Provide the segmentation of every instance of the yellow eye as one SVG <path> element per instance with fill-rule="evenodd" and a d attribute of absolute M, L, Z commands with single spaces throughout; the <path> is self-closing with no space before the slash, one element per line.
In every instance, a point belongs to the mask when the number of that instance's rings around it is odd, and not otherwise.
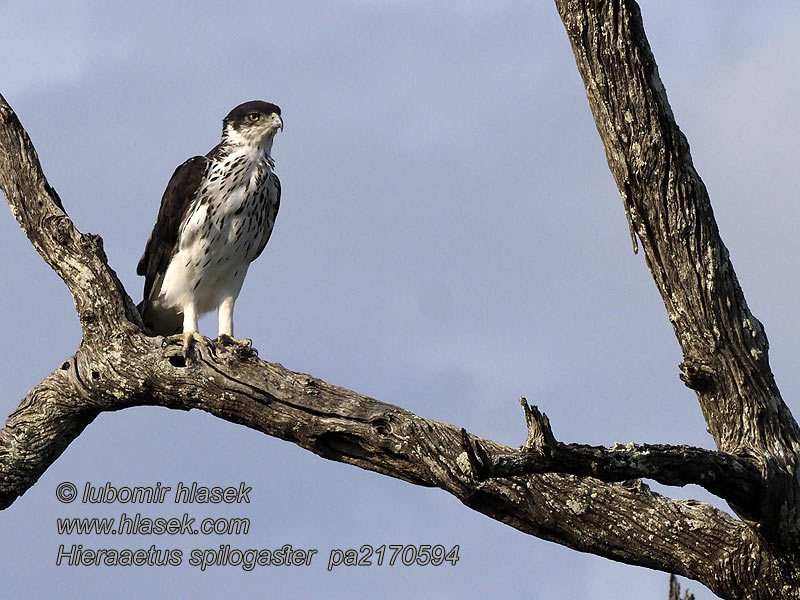
<path fill-rule="evenodd" d="M 259 120 L 260 118 L 260 114 L 256 113 L 251 113 L 248 115 L 248 119 L 252 122 L 255 122 Z"/>

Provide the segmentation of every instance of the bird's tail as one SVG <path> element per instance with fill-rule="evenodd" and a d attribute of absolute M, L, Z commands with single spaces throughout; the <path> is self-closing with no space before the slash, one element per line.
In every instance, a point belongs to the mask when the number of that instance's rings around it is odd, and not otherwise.
<path fill-rule="evenodd" d="M 176 310 L 155 305 L 146 298 L 137 307 L 145 324 L 154 335 L 161 335 L 166 336 L 181 333 L 183 326 L 183 314 Z"/>

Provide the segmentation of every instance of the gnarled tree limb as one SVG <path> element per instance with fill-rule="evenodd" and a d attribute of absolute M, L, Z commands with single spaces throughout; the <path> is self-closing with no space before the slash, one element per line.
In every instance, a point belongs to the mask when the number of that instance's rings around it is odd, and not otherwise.
<path fill-rule="evenodd" d="M 651 492 L 646 486 L 604 483 L 594 479 L 545 475 L 478 481 L 462 445 L 460 430 L 274 364 L 201 344 L 189 365 L 175 359 L 180 350 L 145 334 L 131 321 L 116 322 L 122 311 L 98 312 L 99 327 L 116 332 L 109 336 L 86 335 L 76 354 L 29 392 L 0 433 L 0 507 L 8 506 L 31 485 L 99 413 L 144 404 L 184 410 L 196 408 L 291 442 L 331 460 L 348 463 L 420 485 L 440 487 L 459 498 L 465 505 L 532 535 L 621 561 L 703 579 L 723 590 L 740 588 L 735 576 L 714 584 L 716 565 L 736 558 L 743 545 L 754 548 L 759 541 L 747 527 L 716 508 L 702 503 L 673 500 Z M 100 244 L 64 243 L 45 228 L 23 223 L 23 227 L 69 286 L 79 306 L 132 306 L 107 265 Z M 30 146 L 10 146 L 7 140 L 23 137 L 21 126 L 0 96 L 0 151 L 5 157 L 14 152 L 23 153 L 0 180 L 16 211 L 34 224 L 45 221 L 40 216 L 54 210 L 54 196 L 40 194 L 49 189 Z M 59 252 L 67 253 L 69 264 L 92 265 L 83 272 L 107 271 L 99 277 L 110 285 L 92 285 L 60 266 Z M 480 446 L 506 455 L 512 450 L 483 439 Z M 58 217 L 70 235 L 80 237 L 62 210 Z M 33 169 L 13 170 L 19 163 L 35 165 Z"/>
<path fill-rule="evenodd" d="M 109 266 L 99 237 L 80 233 L 64 211 L 61 200 L 55 190 L 48 183 L 42 171 L 37 154 L 27 133 L 21 125 L 17 116 L 0 94 L 0 187 L 5 195 L 12 213 L 38 252 L 71 290 L 85 338 L 113 336 L 120 331 L 142 325 L 138 312 L 114 272 Z"/>
<path fill-rule="evenodd" d="M 684 355 L 683 380 L 697 393 L 709 430 L 721 452 L 751 456 L 756 461 L 766 482 L 758 498 L 760 530 L 766 542 L 797 550 L 800 539 L 800 429 L 782 399 L 768 364 L 768 342 L 761 323 L 750 312 L 716 225 L 706 188 L 693 166 L 687 140 L 676 123 L 643 28 L 639 7 L 631 0 L 604 2 L 596 0 L 556 0 L 584 82 L 589 102 L 612 171 Z"/>
<path fill-rule="evenodd" d="M 557 472 L 569 461 L 580 476 L 552 472 L 482 480 L 487 457 L 519 456 L 512 449 L 325 382 L 252 357 L 201 343 L 189 365 L 176 356 L 178 349 L 146 335 L 133 303 L 107 263 L 99 238 L 78 233 L 42 173 L 32 145 L 12 110 L 0 96 L 0 185 L 26 235 L 71 290 L 83 329 L 83 340 L 76 354 L 32 389 L 0 432 L 0 507 L 6 507 L 30 487 L 98 413 L 146 404 L 187 411 L 195 408 L 294 443 L 321 456 L 418 484 L 442 488 L 472 508 L 524 532 L 582 551 L 697 579 L 724 598 L 797 598 L 800 581 L 797 536 L 797 425 L 782 402 L 769 370 L 766 339 L 759 323 L 749 312 L 716 229 L 705 189 L 691 165 L 687 143 L 675 124 L 642 29 L 638 8 L 631 0 L 600 1 L 556 0 L 586 85 L 590 104 L 629 215 L 684 351 L 685 380 L 697 393 L 720 453 L 691 449 L 703 469 L 724 480 L 716 490 L 750 520 L 744 522 L 702 502 L 674 500 L 652 492 L 641 481 L 607 482 L 625 475 L 660 477 L 679 485 L 700 478 L 697 468 L 669 462 L 670 449 L 663 449 L 656 464 L 645 461 L 641 446 L 613 456 L 614 449 L 582 449 L 557 443 L 543 415 L 529 414 L 529 449 L 555 448 L 561 459 L 539 468 Z M 590 455 L 605 463 L 597 472 L 583 472 Z M 739 483 L 730 480 L 740 467 L 745 474 Z M 755 497 L 749 503 L 740 496 L 750 490 Z M 668 476 L 656 472 L 668 462 Z"/>
<path fill-rule="evenodd" d="M 546 473 L 558 473 L 592 477 L 608 482 L 621 482 L 634 479 L 650 479 L 669 486 L 700 485 L 713 494 L 730 502 L 740 513 L 756 519 L 762 482 L 760 471 L 743 457 L 684 445 L 678 446 L 654 444 L 618 444 L 610 448 L 558 442 L 552 432 L 548 418 L 535 407 L 529 407 L 524 397 L 521 401 L 525 411 L 528 428 L 528 440 L 521 450 L 508 454 L 491 454 L 477 442 L 462 433 L 467 451 L 479 478 L 491 478 Z"/>

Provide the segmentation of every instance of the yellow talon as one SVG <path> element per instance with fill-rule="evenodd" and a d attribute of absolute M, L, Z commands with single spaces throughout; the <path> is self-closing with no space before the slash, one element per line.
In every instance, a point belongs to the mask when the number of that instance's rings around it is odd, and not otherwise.
<path fill-rule="evenodd" d="M 216 344 L 226 347 L 233 348 L 234 353 L 240 356 L 257 355 L 257 351 L 252 346 L 252 339 L 238 339 L 226 334 L 220 334 L 216 340 Z"/>
<path fill-rule="evenodd" d="M 190 350 L 196 344 L 203 346 L 207 346 L 207 339 L 197 332 L 185 332 L 182 334 L 183 350 L 183 355 L 185 359 L 188 359 Z"/>

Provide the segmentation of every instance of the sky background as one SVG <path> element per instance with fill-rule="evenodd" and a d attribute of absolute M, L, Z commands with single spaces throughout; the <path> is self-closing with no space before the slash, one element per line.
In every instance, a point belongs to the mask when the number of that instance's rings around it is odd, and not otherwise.
<path fill-rule="evenodd" d="M 143 285 L 135 270 L 168 179 L 178 163 L 217 144 L 223 115 L 240 102 L 261 98 L 281 105 L 286 126 L 272 151 L 283 188 L 281 211 L 268 249 L 250 270 L 236 309 L 237 335 L 252 338 L 262 357 L 514 447 L 525 440 L 524 420 L 516 399 L 523 395 L 547 412 L 559 440 L 595 444 L 635 441 L 713 446 L 694 395 L 677 379 L 681 354 L 642 256 L 633 254 L 622 204 L 607 166 L 563 27 L 552 2 L 424 2 L 420 0 L 257 3 L 1 1 L 0 90 L 17 112 L 37 147 L 46 174 L 79 230 L 102 235 L 110 263 L 137 302 Z M 305 597 L 659 599 L 667 596 L 668 575 L 572 551 L 528 536 L 470 510 L 442 491 L 422 488 L 317 457 L 289 444 L 197 411 L 189 413 L 142 407 L 99 416 L 29 491 L 0 515 L 0 573 L 10 598 Z M 797 194 L 800 10 L 796 3 L 694 2 L 642 2 L 645 26 L 677 120 L 687 136 L 750 307 L 767 328 L 774 372 L 789 407 L 799 412 L 800 377 L 794 363 L 799 320 Z M 0 211 L 1 323 L 5 338 L 2 413 L 11 413 L 26 392 L 77 350 L 81 332 L 67 289 L 37 255 L 7 210 Z M 60 505 L 54 489 L 61 482 L 130 485 L 251 485 L 250 505 Z M 247 536 L 58 536 L 58 516 L 117 516 L 138 511 L 147 516 L 248 517 L 252 526 Z M 455 567 L 363 567 L 326 571 L 328 551 L 367 544 L 459 544 L 460 560 Z M 285 544 L 320 550 L 310 567 L 215 567 L 203 573 L 185 563 L 193 548 L 277 548 Z M 100 548 L 177 548 L 184 551 L 183 567 L 56 567 L 58 544 Z M 673 497 L 709 499 L 701 489 L 668 489 Z M 701 600 L 714 596 L 699 583 L 682 581 Z M 214 317 L 200 321 L 204 334 L 216 335 Z"/>

